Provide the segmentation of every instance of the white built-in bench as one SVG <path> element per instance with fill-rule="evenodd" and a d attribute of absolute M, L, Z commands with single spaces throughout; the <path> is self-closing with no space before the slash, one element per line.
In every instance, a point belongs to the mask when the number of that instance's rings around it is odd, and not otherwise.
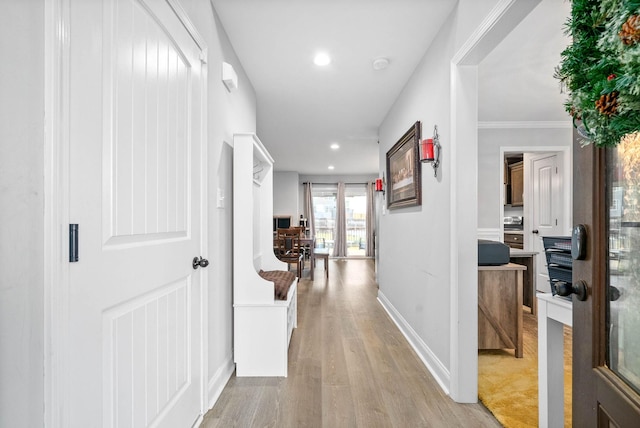
<path fill-rule="evenodd" d="M 288 348 L 293 330 L 297 325 L 297 277 L 290 287 L 286 300 L 276 300 L 270 303 L 262 304 L 234 304 L 235 321 L 234 325 L 236 376 L 287 376 L 288 356 Z"/>
<path fill-rule="evenodd" d="M 233 292 L 234 322 L 234 358 L 237 376 L 287 376 L 288 358 L 288 348 L 293 331 L 297 325 L 297 278 L 293 277 L 284 301 L 277 298 L 274 283 L 260 276 L 259 271 L 287 271 L 287 264 L 278 260 L 273 253 L 273 233 L 272 229 L 273 207 L 273 160 L 255 134 L 236 134 L 234 138 L 233 205 L 234 209 Z"/>

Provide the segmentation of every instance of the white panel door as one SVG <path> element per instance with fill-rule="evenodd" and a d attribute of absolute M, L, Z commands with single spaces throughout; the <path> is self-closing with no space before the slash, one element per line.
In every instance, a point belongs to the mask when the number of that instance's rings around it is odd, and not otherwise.
<path fill-rule="evenodd" d="M 202 190 L 206 170 L 200 160 L 204 142 L 203 110 L 206 87 L 200 49 L 166 0 L 72 0 L 70 11 L 70 65 L 69 92 L 70 114 L 70 222 L 79 224 L 79 261 L 70 264 L 68 323 L 68 397 L 63 399 L 71 427 L 138 427 L 147 426 L 190 427 L 202 412 L 203 392 L 202 372 L 203 268 L 192 268 L 193 257 L 204 256 L 201 220 L 206 203 Z"/>
<path fill-rule="evenodd" d="M 537 274 L 536 283 L 536 289 L 540 291 L 551 292 L 542 237 L 547 236 L 559 236 L 562 232 L 562 190 L 561 175 L 559 169 L 558 155 L 554 153 L 532 157 L 531 162 L 533 179 L 532 224 L 533 250 L 539 253 L 536 259 L 536 270 Z"/>

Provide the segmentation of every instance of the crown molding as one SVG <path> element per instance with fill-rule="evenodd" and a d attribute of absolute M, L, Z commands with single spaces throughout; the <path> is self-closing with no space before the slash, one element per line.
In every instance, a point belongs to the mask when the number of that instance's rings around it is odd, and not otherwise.
<path fill-rule="evenodd" d="M 565 121 L 478 121 L 478 129 L 566 129 L 572 127 L 572 122 L 569 120 Z"/>

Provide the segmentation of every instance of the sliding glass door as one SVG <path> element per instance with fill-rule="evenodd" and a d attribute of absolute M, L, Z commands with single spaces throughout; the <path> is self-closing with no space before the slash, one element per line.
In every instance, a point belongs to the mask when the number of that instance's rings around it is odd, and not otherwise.
<path fill-rule="evenodd" d="M 346 228 L 347 256 L 352 257 L 365 256 L 366 250 L 366 185 L 347 185 L 345 192 Z M 336 223 L 337 185 L 315 185 L 313 189 L 313 198 L 314 222 L 316 241 L 316 246 L 333 249 L 336 234 L 341 232 L 335 230 Z"/>
<path fill-rule="evenodd" d="M 319 186 L 313 189 L 313 201 L 314 223 L 316 242 L 316 247 L 333 249 L 335 240 L 334 238 L 336 214 L 337 190 L 334 185 L 332 189 Z"/>
<path fill-rule="evenodd" d="M 363 186 L 351 186 L 346 189 L 345 201 L 346 219 L 347 257 L 359 256 L 365 256 L 366 252 L 366 195 L 366 188 Z"/>

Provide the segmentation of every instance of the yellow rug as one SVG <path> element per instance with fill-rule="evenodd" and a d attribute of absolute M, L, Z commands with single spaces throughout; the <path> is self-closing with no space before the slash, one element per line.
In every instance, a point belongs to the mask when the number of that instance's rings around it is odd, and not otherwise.
<path fill-rule="evenodd" d="M 525 311 L 524 318 L 525 327 L 524 344 L 524 355 L 522 359 L 514 358 L 514 350 L 487 350 L 479 351 L 478 363 L 479 367 L 479 378 L 478 383 L 480 399 L 502 425 L 507 428 L 538 427 L 538 383 L 537 333 L 534 338 L 532 332 L 537 332 L 537 320 L 530 314 Z M 565 427 L 571 427 L 572 413 L 571 405 L 572 371 L 571 349 L 572 345 L 571 329 L 565 326 L 564 337 L 565 345 L 564 349 L 565 357 Z"/>

